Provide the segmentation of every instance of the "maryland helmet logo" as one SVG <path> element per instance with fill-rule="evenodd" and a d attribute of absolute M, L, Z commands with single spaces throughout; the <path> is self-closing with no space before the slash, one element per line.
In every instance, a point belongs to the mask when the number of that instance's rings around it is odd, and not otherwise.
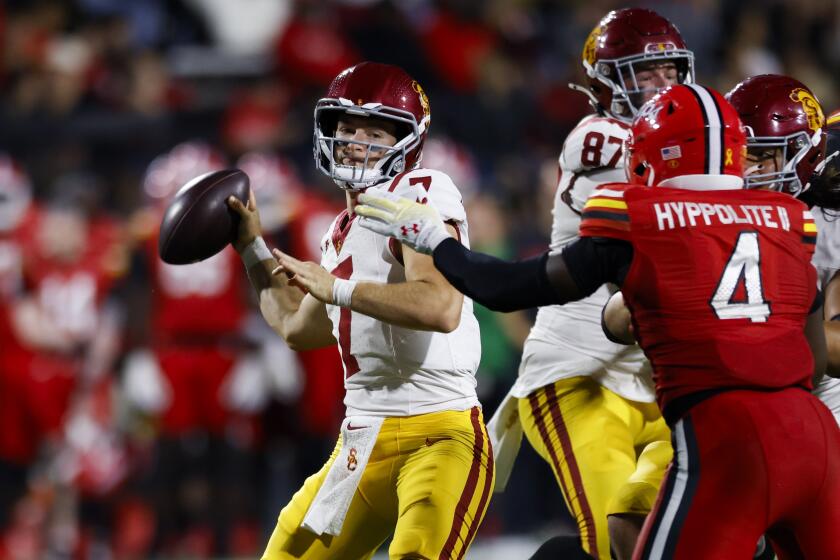
<path fill-rule="evenodd" d="M 590 33 L 584 45 L 582 57 L 584 62 L 588 63 L 590 66 L 594 66 L 596 59 L 596 52 L 597 42 L 603 32 L 602 27 L 598 24 Z"/>
<path fill-rule="evenodd" d="M 424 113 L 424 117 L 428 119 L 430 116 L 430 106 L 428 98 L 423 89 L 418 82 L 415 80 L 413 80 L 411 86 L 413 90 L 418 93 L 420 102 Z"/>
<path fill-rule="evenodd" d="M 815 131 L 821 128 L 825 125 L 825 118 L 821 106 L 812 93 L 802 88 L 795 88 L 790 95 L 790 99 L 801 104 L 808 120 L 808 125 L 811 130 Z"/>

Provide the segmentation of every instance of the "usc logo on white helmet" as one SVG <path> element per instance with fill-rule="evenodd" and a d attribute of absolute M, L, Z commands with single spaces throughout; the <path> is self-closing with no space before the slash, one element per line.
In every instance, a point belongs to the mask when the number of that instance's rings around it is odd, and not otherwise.
<path fill-rule="evenodd" d="M 814 96 L 808 90 L 801 88 L 795 88 L 790 95 L 790 99 L 801 104 L 808 120 L 808 126 L 812 131 L 816 131 L 825 125 L 825 118 L 821 106 Z"/>

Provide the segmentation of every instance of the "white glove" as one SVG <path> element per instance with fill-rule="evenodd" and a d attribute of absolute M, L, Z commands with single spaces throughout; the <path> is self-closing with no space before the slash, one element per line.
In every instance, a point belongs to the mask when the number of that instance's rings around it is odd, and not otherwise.
<path fill-rule="evenodd" d="M 143 412 L 153 414 L 163 411 L 169 404 L 171 400 L 171 389 L 161 370 L 157 358 L 148 350 L 137 350 L 129 354 L 125 361 L 122 388 L 127 401 Z"/>
<path fill-rule="evenodd" d="M 362 217 L 359 222 L 361 226 L 387 237 L 393 237 L 420 253 L 431 254 L 440 243 L 450 237 L 438 212 L 434 207 L 417 203 L 390 192 L 379 189 L 371 188 L 359 196 L 359 200 L 362 204 L 356 206 L 354 212 Z"/>

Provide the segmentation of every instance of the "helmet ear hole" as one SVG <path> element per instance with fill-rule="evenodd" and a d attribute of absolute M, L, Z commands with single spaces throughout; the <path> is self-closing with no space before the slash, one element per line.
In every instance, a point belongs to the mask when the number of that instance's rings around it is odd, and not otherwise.
<path fill-rule="evenodd" d="M 669 115 L 673 114 L 675 110 L 675 107 L 673 102 L 670 102 L 667 109 L 666 114 Z"/>
<path fill-rule="evenodd" d="M 634 168 L 633 173 L 638 176 L 641 177 L 645 176 L 646 166 L 642 163 L 640 163 Z"/>

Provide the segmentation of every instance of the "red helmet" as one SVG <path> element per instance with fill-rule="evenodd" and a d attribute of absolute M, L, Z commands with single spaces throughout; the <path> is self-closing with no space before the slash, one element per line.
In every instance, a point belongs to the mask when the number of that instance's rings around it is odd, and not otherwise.
<path fill-rule="evenodd" d="M 651 186 L 677 176 L 714 176 L 729 175 L 741 178 L 746 139 L 744 130 L 735 110 L 717 91 L 696 84 L 670 86 L 655 96 L 641 108 L 631 127 L 631 134 L 626 147 L 626 170 L 629 182 Z"/>
<path fill-rule="evenodd" d="M 745 172 L 745 179 L 748 189 L 764 186 L 798 196 L 810 187 L 811 179 L 825 155 L 825 119 L 822 108 L 813 93 L 802 83 L 792 78 L 779 75 L 759 75 L 747 79 L 738 84 L 727 94 L 727 98 L 737 111 L 747 131 L 749 149 L 782 149 L 782 170 L 766 173 L 750 174 L 750 169 Z"/>
<path fill-rule="evenodd" d="M 0 231 L 8 231 L 13 229 L 21 222 L 30 206 L 32 197 L 32 192 L 30 180 L 26 174 L 11 157 L 4 153 L 0 153 Z"/>
<path fill-rule="evenodd" d="M 688 50 L 678 30 L 670 21 L 651 10 L 639 8 L 628 8 L 609 12 L 591 32 L 585 43 L 582 55 L 582 63 L 588 78 L 588 87 L 585 91 L 599 112 L 605 112 L 616 118 L 627 121 L 631 120 L 643 103 L 644 93 L 636 81 L 636 72 L 642 70 L 644 65 L 653 62 L 674 62 L 677 68 L 679 84 L 694 83 L 694 56 L 692 51 Z"/>
<path fill-rule="evenodd" d="M 824 130 L 826 141 L 825 157 L 817 166 L 810 182 L 810 186 L 800 198 L 810 206 L 818 206 L 824 209 L 831 210 L 836 214 L 840 209 L 840 110 L 836 110 L 827 116 Z"/>
<path fill-rule="evenodd" d="M 363 62 L 340 73 L 329 86 L 326 96 L 318 101 L 315 108 L 314 155 L 317 168 L 334 179 L 340 187 L 352 190 L 364 188 L 417 166 L 421 158 L 423 145 L 430 123 L 430 109 L 428 99 L 418 82 L 397 66 L 368 62 Z M 337 140 L 335 136 L 338 118 L 346 114 L 390 120 L 397 124 L 397 141 L 392 147 L 365 142 Z M 344 144 L 362 144 L 366 149 L 365 165 L 361 168 L 339 164 L 334 157 L 336 142 Z M 384 151 L 385 155 L 369 168 L 367 163 L 371 148 Z"/>

